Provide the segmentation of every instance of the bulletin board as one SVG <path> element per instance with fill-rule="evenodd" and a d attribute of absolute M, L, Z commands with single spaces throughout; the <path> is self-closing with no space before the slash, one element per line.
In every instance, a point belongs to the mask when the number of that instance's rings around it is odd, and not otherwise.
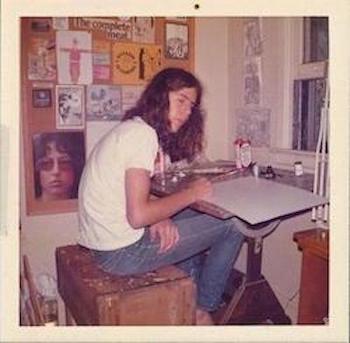
<path fill-rule="evenodd" d="M 127 109 L 134 105 L 148 81 L 160 70 L 167 67 L 179 67 L 190 71 L 194 71 L 194 18 L 184 17 L 22 17 L 21 23 L 21 110 L 25 181 L 25 194 L 27 215 L 36 215 L 77 211 L 77 189 L 86 158 L 86 121 L 113 121 L 117 124 Z"/>

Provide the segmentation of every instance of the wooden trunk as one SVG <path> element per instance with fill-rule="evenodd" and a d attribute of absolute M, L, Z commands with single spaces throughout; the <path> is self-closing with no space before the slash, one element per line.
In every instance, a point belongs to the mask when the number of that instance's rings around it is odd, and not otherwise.
<path fill-rule="evenodd" d="M 117 276 L 107 273 L 100 269 L 93 260 L 89 250 L 77 245 L 56 248 L 56 260 L 58 284 L 58 289 L 66 307 L 66 312 L 72 315 L 76 324 L 81 325 L 193 325 L 195 320 L 196 289 L 192 279 L 179 269 L 173 266 L 161 268 L 153 272 L 138 275 L 126 276 Z"/>

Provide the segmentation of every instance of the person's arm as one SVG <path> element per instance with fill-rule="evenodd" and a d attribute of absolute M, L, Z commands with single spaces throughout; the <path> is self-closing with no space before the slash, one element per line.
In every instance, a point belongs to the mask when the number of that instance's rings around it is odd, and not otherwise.
<path fill-rule="evenodd" d="M 131 168 L 126 170 L 125 181 L 127 219 L 132 227 L 138 228 L 156 223 L 169 217 L 196 201 L 204 198 L 210 194 L 212 190 L 211 184 L 207 179 L 203 178 L 197 180 L 189 184 L 187 188 L 166 197 L 155 199 L 151 199 L 150 194 L 151 181 L 149 171 L 143 169 Z"/>

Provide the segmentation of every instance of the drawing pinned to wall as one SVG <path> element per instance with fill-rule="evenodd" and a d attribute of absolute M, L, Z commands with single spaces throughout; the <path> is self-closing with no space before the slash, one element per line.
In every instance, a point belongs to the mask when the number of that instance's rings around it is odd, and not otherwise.
<path fill-rule="evenodd" d="M 109 80 L 111 75 L 111 45 L 109 41 L 105 40 L 94 40 L 93 43 L 93 80 Z"/>
<path fill-rule="evenodd" d="M 29 42 L 28 55 L 28 80 L 54 80 L 56 77 L 55 47 L 55 39 L 45 38 L 32 37 Z"/>
<path fill-rule="evenodd" d="M 85 113 L 84 108 L 84 87 L 75 85 L 56 85 L 56 127 L 59 129 L 80 129 L 84 128 Z"/>
<path fill-rule="evenodd" d="M 118 84 L 134 84 L 139 82 L 138 71 L 139 67 L 139 63 L 138 54 L 139 50 L 138 45 L 129 43 L 114 43 L 112 47 L 112 75 L 113 83 Z"/>
<path fill-rule="evenodd" d="M 244 53 L 246 57 L 255 56 L 259 56 L 263 53 L 262 31 L 262 22 L 261 17 L 254 17 L 246 20 L 244 24 Z"/>
<path fill-rule="evenodd" d="M 62 84 L 92 84 L 92 72 L 91 33 L 80 31 L 57 31 L 56 35 L 57 53 L 58 77 L 58 82 Z"/>
<path fill-rule="evenodd" d="M 87 120 L 93 121 L 108 120 L 117 120 L 121 119 L 122 113 L 122 107 L 121 88 L 120 86 L 106 85 L 89 85 L 87 88 L 87 105 L 86 112 Z"/>
<path fill-rule="evenodd" d="M 270 147 L 270 116 L 271 112 L 270 109 L 264 108 L 241 108 L 236 110 L 237 125 L 236 128 L 236 137 L 241 137 L 245 139 L 249 139 L 254 147 Z"/>
<path fill-rule="evenodd" d="M 85 161 L 85 151 L 84 136 L 83 132 L 45 132 L 33 135 L 33 159 L 34 181 L 34 192 L 36 200 L 45 201 L 54 201 L 77 198 L 79 181 Z"/>
<path fill-rule="evenodd" d="M 263 52 L 262 29 L 262 21 L 260 17 L 247 18 L 244 24 L 244 52 L 245 56 L 244 65 L 244 105 L 257 105 L 261 104 L 262 86 L 262 81 L 261 58 Z"/>
<path fill-rule="evenodd" d="M 69 26 L 69 24 L 68 17 L 53 17 L 52 20 L 52 25 L 53 29 L 58 30 L 68 30 Z"/>
<path fill-rule="evenodd" d="M 245 59 L 244 66 L 244 105 L 259 105 L 261 102 L 261 94 L 262 94 L 261 90 L 262 86 L 261 67 L 261 57 L 257 57 L 253 58 Z"/>
<path fill-rule="evenodd" d="M 126 86 L 122 86 L 122 110 L 123 114 L 129 109 L 134 106 L 140 97 L 145 87 L 141 86 L 132 86 L 124 85 Z"/>
<path fill-rule="evenodd" d="M 140 47 L 138 55 L 139 61 L 139 71 L 138 76 L 140 81 L 148 81 L 161 69 L 162 65 L 162 53 L 161 46 L 157 45 L 144 45 Z"/>
<path fill-rule="evenodd" d="M 36 108 L 40 108 L 51 107 L 52 103 L 52 100 L 51 89 L 33 89 L 32 92 L 32 106 Z"/>
<path fill-rule="evenodd" d="M 189 51 L 188 32 L 188 27 L 187 25 L 171 23 L 166 23 L 165 34 L 165 54 L 167 58 L 180 59 L 187 59 Z"/>
<path fill-rule="evenodd" d="M 133 20 L 133 23 L 132 40 L 136 42 L 149 43 L 155 43 L 155 18 L 153 17 L 133 17 L 132 22 Z"/>

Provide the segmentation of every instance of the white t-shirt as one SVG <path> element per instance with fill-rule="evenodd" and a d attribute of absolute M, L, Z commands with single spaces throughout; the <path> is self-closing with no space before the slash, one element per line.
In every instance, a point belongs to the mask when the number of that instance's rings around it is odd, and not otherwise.
<path fill-rule="evenodd" d="M 143 121 L 140 117 L 123 122 L 115 127 L 98 142 L 91 153 L 85 167 L 80 181 L 78 201 L 79 205 L 79 244 L 95 250 L 112 250 L 127 246 L 139 240 L 143 234 L 145 228 L 133 229 L 128 222 L 126 215 L 125 176 L 126 170 L 130 168 L 140 168 L 148 170 L 153 173 L 155 160 L 158 148 L 158 139 L 155 130 Z"/>

